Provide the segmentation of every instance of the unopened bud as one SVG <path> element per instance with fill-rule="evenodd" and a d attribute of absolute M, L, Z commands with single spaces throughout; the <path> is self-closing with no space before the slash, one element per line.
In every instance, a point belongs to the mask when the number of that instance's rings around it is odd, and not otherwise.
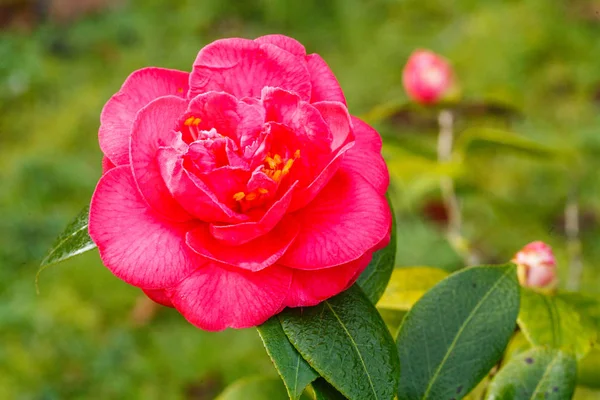
<path fill-rule="evenodd" d="M 556 261 L 554 255 L 550 246 L 543 242 L 539 241 L 535 241 L 527 245 L 516 254 L 512 260 L 517 266 L 518 277 L 521 285 L 529 287 L 544 288 L 553 287 L 556 283 Z"/>
<path fill-rule="evenodd" d="M 454 81 L 452 68 L 446 59 L 431 51 L 425 50 L 417 50 L 411 54 L 403 72 L 403 84 L 406 91 L 410 98 L 419 103 L 424 104 L 432 104 L 437 102 L 443 98 L 448 96 L 454 87 Z"/>

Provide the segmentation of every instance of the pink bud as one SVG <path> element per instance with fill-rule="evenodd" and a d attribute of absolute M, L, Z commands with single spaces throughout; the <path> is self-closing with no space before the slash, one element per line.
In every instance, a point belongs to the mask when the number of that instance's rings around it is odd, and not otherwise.
<path fill-rule="evenodd" d="M 512 261 L 518 266 L 518 275 L 521 285 L 530 287 L 545 288 L 553 286 L 556 282 L 556 261 L 550 246 L 540 241 L 536 241 L 528 244 L 515 255 Z"/>
<path fill-rule="evenodd" d="M 419 103 L 426 104 L 436 103 L 450 90 L 453 85 L 453 74 L 452 69 L 446 59 L 429 50 L 416 50 L 411 55 L 403 71 L 403 84 L 406 91 L 410 98 Z"/>

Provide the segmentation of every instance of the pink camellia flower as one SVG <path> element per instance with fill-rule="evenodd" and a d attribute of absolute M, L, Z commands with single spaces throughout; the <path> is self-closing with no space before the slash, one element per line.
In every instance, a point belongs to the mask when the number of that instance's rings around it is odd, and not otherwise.
<path fill-rule="evenodd" d="M 417 50 L 411 54 L 403 72 L 403 84 L 406 91 L 410 98 L 418 103 L 427 104 L 432 104 L 437 102 L 447 94 L 451 89 L 453 85 L 453 74 L 452 69 L 448 62 L 444 58 L 429 50 Z"/>
<path fill-rule="evenodd" d="M 278 34 L 251 40 L 235 38 L 216 41 L 200 50 L 191 73 L 158 68 L 146 68 L 134 72 L 103 108 L 98 140 L 104 154 L 103 173 L 91 201 L 89 231 L 106 266 L 120 279 L 143 290 L 153 301 L 176 308 L 192 323 L 205 330 L 251 327 L 261 323 L 286 307 L 312 306 L 350 287 L 369 262 L 374 251 L 388 245 L 391 226 L 391 213 L 384 196 L 390 179 L 381 154 L 381 139 L 374 129 L 348 113 L 343 93 L 332 71 L 318 54 L 308 54 L 298 41 Z"/>
<path fill-rule="evenodd" d="M 514 256 L 513 261 L 518 266 L 518 274 L 521 285 L 531 287 L 544 288 L 553 286 L 556 282 L 556 261 L 550 246 L 540 241 L 535 241 L 527 245 Z"/>

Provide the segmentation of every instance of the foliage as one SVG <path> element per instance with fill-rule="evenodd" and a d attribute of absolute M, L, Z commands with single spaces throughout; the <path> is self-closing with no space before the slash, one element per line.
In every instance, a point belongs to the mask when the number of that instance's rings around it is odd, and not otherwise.
<path fill-rule="evenodd" d="M 525 370 L 517 355 L 507 359 L 487 389 L 488 396 L 506 388 L 512 374 L 526 373 L 527 382 L 545 383 L 538 373 L 558 359 L 548 371 L 570 387 L 573 381 L 571 349 L 584 356 L 598 331 L 599 237 L 600 187 L 596 171 L 600 147 L 598 102 L 600 53 L 593 2 L 503 1 L 322 1 L 292 2 L 280 0 L 241 4 L 233 1 L 174 2 L 134 1 L 66 25 L 48 21 L 27 32 L 14 29 L 0 32 L 0 232 L 0 334 L 3 344 L 0 360 L 0 398 L 215 398 L 227 385 L 247 375 L 275 373 L 254 330 L 206 334 L 191 327 L 169 309 L 156 309 L 137 291 L 116 280 L 101 265 L 94 251 L 45 271 L 40 280 L 40 295 L 36 297 L 34 280 L 39 262 L 62 228 L 89 200 L 101 169 L 95 134 L 102 106 L 131 70 L 150 64 L 185 69 L 192 55 L 204 44 L 222 36 L 253 36 L 277 31 L 294 36 L 327 60 L 343 85 L 352 113 L 371 118 L 384 137 L 384 149 L 392 177 L 391 198 L 397 210 L 396 267 L 423 265 L 437 268 L 434 277 L 413 267 L 393 270 L 390 284 L 377 306 L 401 319 L 408 310 L 407 324 L 429 309 L 426 290 L 436 292 L 472 269 L 447 276 L 437 270 L 456 271 L 464 265 L 441 231 L 445 221 L 439 200 L 439 178 L 445 176 L 454 178 L 463 213 L 465 235 L 484 263 L 504 263 L 525 243 L 538 238 L 551 244 L 557 253 L 561 282 L 566 281 L 568 260 L 562 212 L 567 194 L 574 191 L 579 195 L 584 271 L 581 288 L 586 293 L 524 294 L 518 322 L 541 362 Z M 463 87 L 463 100 L 454 106 L 458 137 L 453 160 L 442 165 L 435 158 L 436 109 L 410 107 L 401 89 L 400 69 L 415 47 L 429 47 L 444 54 L 452 62 Z M 597 350 L 591 350 L 578 362 L 579 374 L 575 398 L 596 398 L 591 386 L 598 381 Z M 305 392 L 333 400 L 348 382 L 331 377 L 312 381 Z M 288 343 L 278 330 L 280 350 L 302 365 L 317 346 L 306 347 L 297 337 Z M 463 396 L 497 355 L 481 352 L 486 362 L 454 397 Z M 555 305 L 528 320 L 529 297 Z M 312 369 L 325 374 L 326 363 L 307 359 L 303 383 L 312 378 Z M 356 297 L 381 332 L 382 324 L 356 288 L 348 296 Z M 289 391 L 289 375 L 283 371 L 272 340 L 266 346 Z M 267 383 L 284 396 L 287 388 L 270 377 Z M 403 284 L 415 278 L 423 286 Z M 575 346 L 560 345 L 574 337 Z M 479 337 L 477 345 L 485 347 L 485 337 Z M 291 390 L 298 397 L 301 384 Z M 284 336 L 294 336 L 289 325 Z M 404 371 L 397 378 L 402 388 Z M 411 278 L 413 271 L 426 277 Z M 536 323 L 552 328 L 535 328 Z"/>

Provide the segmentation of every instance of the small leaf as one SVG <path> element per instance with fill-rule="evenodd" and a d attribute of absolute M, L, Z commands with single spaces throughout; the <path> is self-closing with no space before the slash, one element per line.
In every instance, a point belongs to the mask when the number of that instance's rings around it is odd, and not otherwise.
<path fill-rule="evenodd" d="M 323 378 L 319 378 L 311 384 L 314 394 L 315 400 L 345 400 L 346 398 L 334 388 Z"/>
<path fill-rule="evenodd" d="M 441 280 L 448 276 L 447 272 L 438 268 L 426 267 L 405 267 L 395 269 L 392 273 L 390 281 L 383 295 L 377 304 L 378 308 L 394 310 L 407 311 L 430 289 Z"/>
<path fill-rule="evenodd" d="M 393 400 L 397 385 L 399 373 L 398 355 L 392 338 L 384 322 L 374 306 L 358 286 L 354 285 L 344 292 L 313 307 L 286 309 L 279 316 L 284 331 L 294 346 L 308 363 L 335 388 L 350 400 Z"/>
<path fill-rule="evenodd" d="M 289 341 L 283 330 L 277 317 L 273 317 L 257 328 L 267 352 L 268 353 L 284 383 L 290 399 L 294 400 L 299 399 L 307 385 L 319 376 L 302 357 Z"/>
<path fill-rule="evenodd" d="M 523 288 L 521 295 L 521 308 L 518 320 L 519 326 L 527 338 L 533 345 L 540 346 L 546 345 L 558 349 L 563 349 L 574 352 L 577 358 L 582 358 L 588 353 L 597 338 L 597 333 L 593 321 L 579 313 L 562 299 L 558 297 L 536 292 Z"/>
<path fill-rule="evenodd" d="M 493 379 L 489 387 L 487 400 L 496 400 L 513 399 L 518 400 L 532 399 L 563 400 L 572 398 L 575 387 L 577 368 L 577 363 L 573 355 L 559 350 L 540 347 L 536 347 L 510 360 Z"/>
<path fill-rule="evenodd" d="M 65 229 L 57 239 L 41 263 L 41 267 L 38 271 L 36 278 L 36 285 L 39 274 L 47 267 L 75 256 L 96 248 L 95 244 L 90 237 L 88 231 L 89 206 L 86 206 L 77 216 Z"/>
<path fill-rule="evenodd" d="M 286 399 L 287 395 L 285 387 L 278 378 L 258 376 L 260 377 L 243 378 L 235 382 L 223 391 L 215 400 L 273 400 Z M 304 395 L 301 399 L 305 400 L 309 400 L 308 396 Z"/>
<path fill-rule="evenodd" d="M 386 247 L 374 253 L 370 263 L 359 277 L 357 283 L 373 304 L 376 304 L 384 292 L 389 281 L 394 268 L 396 253 L 397 242 L 396 227 L 396 219 L 394 213 L 393 206 L 388 195 L 388 203 L 392 212 L 392 228 L 390 242 Z"/>
<path fill-rule="evenodd" d="M 509 264 L 501 266 L 485 266 L 468 268 L 452 275 L 440 282 L 423 296 L 412 308 L 403 320 L 397 340 L 401 369 L 398 396 L 399 400 L 456 399 L 464 397 L 482 379 L 501 356 L 513 332 L 519 308 L 519 290 L 515 265 Z"/>

